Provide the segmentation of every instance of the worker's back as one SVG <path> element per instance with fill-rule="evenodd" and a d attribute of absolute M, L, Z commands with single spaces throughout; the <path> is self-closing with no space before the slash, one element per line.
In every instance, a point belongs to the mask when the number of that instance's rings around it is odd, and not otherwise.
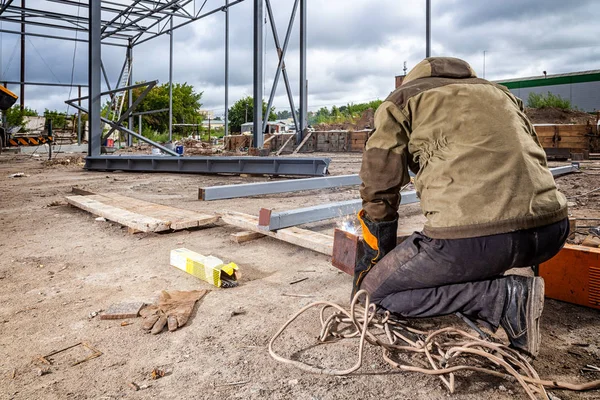
<path fill-rule="evenodd" d="M 395 146 L 408 139 L 406 162 L 414 161 L 420 167 L 415 182 L 423 211 L 428 220 L 423 233 L 435 238 L 461 238 L 490 235 L 545 225 L 567 217 L 566 200 L 556 189 L 553 178 L 547 167 L 545 154 L 538 141 L 533 128 L 523 111 L 521 102 L 505 88 L 477 78 L 466 62 L 451 58 L 430 58 L 422 62 L 407 75 L 402 86 L 389 96 L 377 112 L 375 138 L 367 144 L 362 170 L 369 169 L 369 148 L 381 147 L 383 135 L 395 135 L 388 119 L 394 119 L 398 124 L 400 141 L 396 140 Z"/>

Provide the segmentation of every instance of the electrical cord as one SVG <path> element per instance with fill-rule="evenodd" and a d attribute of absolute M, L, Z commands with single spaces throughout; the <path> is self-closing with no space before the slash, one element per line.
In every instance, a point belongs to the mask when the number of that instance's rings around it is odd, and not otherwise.
<path fill-rule="evenodd" d="M 457 328 L 449 327 L 427 332 L 411 328 L 406 322 L 393 319 L 388 311 L 378 314 L 376 305 L 370 302 L 370 297 L 367 291 L 361 289 L 352 299 L 349 311 L 333 302 L 319 301 L 307 305 L 293 315 L 277 332 L 269 342 L 268 350 L 271 357 L 278 361 L 312 373 L 340 376 L 351 374 L 362 366 L 365 343 L 380 347 L 385 361 L 395 368 L 405 371 L 437 376 L 452 394 L 455 390 L 455 373 L 462 371 L 473 371 L 507 379 L 516 380 L 531 399 L 549 399 L 546 388 L 580 391 L 600 389 L 600 380 L 577 384 L 541 379 L 525 356 L 497 341 L 483 340 Z M 347 339 L 358 339 L 357 361 L 352 367 L 342 370 L 313 365 L 280 355 L 274 351 L 274 344 L 277 340 L 297 318 L 309 310 L 318 307 L 321 330 L 318 340 L 321 345 Z M 403 363 L 401 355 L 406 353 L 419 356 L 425 368 Z M 369 306 L 365 307 L 360 305 L 361 299 Z M 325 312 L 333 310 L 328 317 Z"/>

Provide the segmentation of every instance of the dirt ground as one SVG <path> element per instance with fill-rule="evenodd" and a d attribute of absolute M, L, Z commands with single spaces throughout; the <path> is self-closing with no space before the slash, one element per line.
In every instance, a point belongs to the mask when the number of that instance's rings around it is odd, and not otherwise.
<path fill-rule="evenodd" d="M 0 355 L 0 399 L 150 399 L 437 399 L 526 398 L 515 383 L 477 374 L 458 373 L 456 393 L 451 396 L 436 378 L 394 371 L 382 360 L 380 350 L 367 345 L 363 368 L 346 378 L 310 374 L 271 360 L 266 347 L 270 338 L 293 313 L 313 300 L 327 299 L 347 306 L 352 279 L 331 266 L 328 256 L 268 238 L 236 245 L 228 237 L 239 229 L 220 223 L 210 228 L 162 234 L 128 234 L 127 229 L 110 222 L 98 222 L 93 215 L 67 205 L 64 199 L 74 186 L 96 192 L 113 192 L 152 202 L 206 212 L 233 210 L 257 215 L 260 206 L 281 210 L 358 197 L 357 188 L 314 191 L 210 202 L 196 200 L 199 186 L 264 181 L 268 178 L 84 171 L 75 156 L 59 155 L 59 161 L 49 163 L 28 155 L 1 154 L 0 159 Z M 534 365 L 543 378 L 580 382 L 600 378 L 600 373 L 581 373 L 586 364 L 600 365 L 599 311 L 547 299 L 544 316 L 542 350 Z M 122 326 L 120 320 L 101 320 L 94 314 L 114 303 L 129 301 L 153 302 L 162 290 L 213 289 L 195 308 L 192 319 L 182 329 L 153 336 L 140 330 L 141 319 L 127 320 L 133 324 Z M 169 265 L 169 251 L 181 247 L 238 263 L 243 275 L 239 288 L 217 289 Z M 573 216 L 600 219 L 600 193 L 584 194 L 600 186 L 600 162 L 582 162 L 585 172 L 557 178 L 558 186 L 569 196 L 584 195 L 571 199 Z M 311 348 L 309 360 L 333 367 L 348 367 L 356 361 L 356 341 Z M 316 318 L 306 318 L 292 328 L 298 334 L 278 343 L 280 352 L 290 355 L 304 345 L 314 344 L 317 331 Z M 45 365 L 38 357 L 83 341 L 102 352 L 101 356 L 71 367 L 70 363 L 89 354 L 80 347 L 56 356 L 54 365 Z M 330 154 L 332 174 L 356 173 L 360 167 L 360 154 Z M 402 228 L 415 230 L 423 220 L 417 204 L 403 208 Z M 600 392 L 578 393 L 553 390 L 556 399 L 600 399 Z M 314 224 L 307 228 L 330 233 L 338 221 Z M 167 375 L 155 381 L 149 378 L 154 367 L 167 371 Z M 441 319 L 441 323 L 459 323 L 453 316 Z M 7 177 L 20 171 L 27 175 L 19 178 Z M 289 282 L 308 277 L 305 281 L 293 285 Z M 288 297 L 286 293 L 313 297 Z"/>

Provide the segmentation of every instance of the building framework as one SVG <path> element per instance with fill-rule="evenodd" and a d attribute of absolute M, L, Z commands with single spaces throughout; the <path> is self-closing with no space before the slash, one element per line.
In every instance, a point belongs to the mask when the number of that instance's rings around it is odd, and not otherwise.
<path fill-rule="evenodd" d="M 225 108 L 228 109 L 229 69 L 229 8 L 245 1 L 253 1 L 253 27 L 254 47 L 253 52 L 254 146 L 262 149 L 265 118 L 262 113 L 264 64 L 262 58 L 264 38 L 263 14 L 266 8 L 278 56 L 278 66 L 268 102 L 271 106 L 281 75 L 285 84 L 286 92 L 297 129 L 297 140 L 301 141 L 307 127 L 306 32 L 307 0 L 294 0 L 292 9 L 283 44 L 280 42 L 270 0 L 223 0 L 223 4 L 210 10 L 206 6 L 209 0 L 48 0 L 37 8 L 27 6 L 25 0 L 0 0 L 0 22 L 20 24 L 21 30 L 0 29 L 0 33 L 20 35 L 22 44 L 22 54 L 24 54 L 24 38 L 30 36 L 88 43 L 88 80 L 86 84 L 72 84 L 72 86 L 88 86 L 87 107 L 75 104 L 81 97 L 67 100 L 68 104 L 89 114 L 89 128 L 88 155 L 96 160 L 111 156 L 101 154 L 102 132 L 104 123 L 125 134 L 130 145 L 133 137 L 138 135 L 133 129 L 135 102 L 132 97 L 134 65 L 134 47 L 164 35 L 170 35 L 169 70 L 169 137 L 172 138 L 172 101 L 173 35 L 176 30 L 216 13 L 225 13 L 224 45 L 225 49 Z M 285 56 L 298 12 L 300 39 L 299 112 L 297 116 L 293 93 L 285 66 Z M 126 56 L 115 87 L 111 87 L 110 80 L 102 62 L 102 45 L 126 48 Z M 101 116 L 102 96 L 107 94 L 112 100 L 124 97 L 125 90 L 129 94 L 127 107 L 116 121 L 109 121 Z M 26 82 L 23 71 L 20 81 L 11 81 L 23 86 L 30 84 L 53 85 L 45 82 Z M 102 94 L 101 87 L 103 77 L 109 90 Z M 146 139 L 153 146 L 161 148 L 159 144 Z M 24 71 L 24 56 L 20 67 Z M 25 27 L 39 27 L 34 30 Z M 129 129 L 124 124 L 126 118 Z"/>

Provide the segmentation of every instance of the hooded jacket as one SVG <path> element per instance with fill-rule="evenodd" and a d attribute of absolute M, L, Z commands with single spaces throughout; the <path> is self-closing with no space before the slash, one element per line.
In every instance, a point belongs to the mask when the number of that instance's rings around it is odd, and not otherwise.
<path fill-rule="evenodd" d="M 423 213 L 428 218 L 423 233 L 431 238 L 446 239 L 477 237 L 537 227 L 556 222 L 567 217 L 566 199 L 557 189 L 552 175 L 548 168 L 545 153 L 538 140 L 533 126 L 525 115 L 522 102 L 504 87 L 478 78 L 467 62 L 456 58 L 432 57 L 422 61 L 409 72 L 402 85 L 387 98 L 376 111 L 374 128 L 366 144 L 361 169 L 363 209 L 369 219 L 376 222 L 396 220 L 400 197 L 399 190 L 410 181 L 408 172 L 409 168 L 416 173 L 415 185 Z"/>

